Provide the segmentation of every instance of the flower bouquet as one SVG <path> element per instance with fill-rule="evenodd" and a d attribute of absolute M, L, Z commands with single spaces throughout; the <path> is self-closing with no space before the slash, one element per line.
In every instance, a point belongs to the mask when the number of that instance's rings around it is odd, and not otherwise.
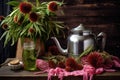
<path fill-rule="evenodd" d="M 15 45 L 13 44 L 18 41 L 19 38 L 23 39 L 27 37 L 28 37 L 33 40 L 36 40 L 39 36 L 40 40 L 45 41 L 51 36 L 54 35 L 58 35 L 61 30 L 62 32 L 63 26 L 63 22 L 57 20 L 57 16 L 56 12 L 58 11 L 62 13 L 61 6 L 64 3 L 62 2 L 55 1 L 45 2 L 39 2 L 39 0 L 35 0 L 37 1 L 34 3 L 27 1 L 29 0 L 16 1 L 18 0 L 13 0 L 7 3 L 12 6 L 13 6 L 13 11 L 7 16 L 4 19 L 1 23 L 1 26 L 5 31 L 3 35 L 1 37 L 2 39 L 5 35 L 5 40 L 4 44 L 6 45 L 11 39 L 12 43 L 11 45 Z"/>
<path fill-rule="evenodd" d="M 11 45 L 13 45 L 18 41 L 19 44 L 19 38 L 21 41 L 20 46 L 18 43 L 18 47 L 20 47 L 21 45 L 20 51 L 17 55 L 19 54 L 20 60 L 22 56 L 22 60 L 24 65 L 24 69 L 27 70 L 32 70 L 30 71 L 36 70 L 36 65 L 35 63 L 38 56 L 43 50 L 42 49 L 42 45 L 38 45 L 39 44 L 38 42 L 41 42 L 43 45 L 44 47 L 44 43 L 48 38 L 49 40 L 49 37 L 58 35 L 60 32 L 61 31 L 62 33 L 63 26 L 63 22 L 57 20 L 57 13 L 58 11 L 62 13 L 61 7 L 63 3 L 63 2 L 54 1 L 44 2 L 39 2 L 39 0 L 34 1 L 34 3 L 27 1 L 29 0 L 16 1 L 18 0 L 13 0 L 7 3 L 12 6 L 13 6 L 13 11 L 7 16 L 3 20 L 1 16 L 2 21 L 1 23 L 1 27 L 5 30 L 1 38 L 5 37 L 4 45 L 5 45 L 10 41 L 12 41 Z M 37 44 L 38 46 L 38 50 L 37 48 Z M 21 44 L 21 42 L 22 43 L 22 47 Z M 18 52 L 18 50 L 16 51 Z"/>

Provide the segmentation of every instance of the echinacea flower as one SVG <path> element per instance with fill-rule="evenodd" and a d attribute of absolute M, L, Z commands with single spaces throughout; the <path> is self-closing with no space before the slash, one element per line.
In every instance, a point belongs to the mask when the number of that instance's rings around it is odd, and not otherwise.
<path fill-rule="evenodd" d="M 18 22 L 18 18 L 17 15 L 15 15 L 13 20 L 16 24 Z"/>
<path fill-rule="evenodd" d="M 48 51 L 52 53 L 53 55 L 57 55 L 59 53 L 58 49 L 54 44 L 52 47 L 51 45 L 48 49 Z"/>
<path fill-rule="evenodd" d="M 80 64 L 86 65 L 84 64 L 89 64 L 87 60 L 88 55 L 84 55 L 86 56 L 81 57 L 79 61 L 82 63 Z"/>
<path fill-rule="evenodd" d="M 35 29 L 33 28 L 31 28 L 28 30 L 30 34 L 33 34 L 35 31 Z"/>
<path fill-rule="evenodd" d="M 2 27 L 4 30 L 7 30 L 8 26 L 7 24 L 3 24 Z"/>
<path fill-rule="evenodd" d="M 19 8 L 21 12 L 27 14 L 25 13 L 29 13 L 32 9 L 32 5 L 28 2 L 21 2 L 19 6 Z"/>
<path fill-rule="evenodd" d="M 77 63 L 75 59 L 71 57 L 67 58 L 65 63 L 66 69 L 65 67 L 66 71 L 68 71 L 81 70 L 83 67 L 81 64 Z"/>
<path fill-rule="evenodd" d="M 0 16 L 0 21 L 4 20 L 4 16 Z"/>
<path fill-rule="evenodd" d="M 50 68 L 56 68 L 56 65 L 54 61 L 50 60 L 48 62 Z"/>
<path fill-rule="evenodd" d="M 19 25 L 21 25 L 24 19 L 24 16 L 21 16 L 18 20 L 18 16 L 16 15 L 15 14 L 13 21 Z"/>
<path fill-rule="evenodd" d="M 56 65 L 61 68 L 65 68 L 65 63 L 64 62 L 60 62 Z"/>
<path fill-rule="evenodd" d="M 104 60 L 104 59 L 100 53 L 95 51 L 93 52 L 92 52 L 88 55 L 87 60 L 89 64 L 96 68 L 103 66 Z"/>
<path fill-rule="evenodd" d="M 52 12 L 54 12 L 58 10 L 58 6 L 57 2 L 53 1 L 49 2 L 48 6 L 48 10 Z"/>
<path fill-rule="evenodd" d="M 39 16 L 34 12 L 31 12 L 29 15 L 29 17 L 30 21 L 35 22 L 37 21 Z"/>
<path fill-rule="evenodd" d="M 66 66 L 75 67 L 75 66 L 77 63 L 74 58 L 71 57 L 67 58 L 67 59 L 65 63 Z"/>

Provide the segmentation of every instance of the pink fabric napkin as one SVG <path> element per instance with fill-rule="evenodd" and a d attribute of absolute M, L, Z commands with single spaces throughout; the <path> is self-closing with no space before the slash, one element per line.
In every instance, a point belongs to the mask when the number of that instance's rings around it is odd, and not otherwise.
<path fill-rule="evenodd" d="M 49 69 L 49 65 L 47 61 L 46 63 L 46 61 L 41 59 L 37 59 L 36 62 L 36 64 L 37 68 L 43 71 Z"/>
<path fill-rule="evenodd" d="M 64 69 L 58 67 L 54 69 L 50 69 L 48 72 L 48 80 L 51 80 L 51 77 L 54 76 L 59 76 L 57 77 L 61 79 L 59 80 L 62 80 L 64 76 L 83 76 L 83 80 L 89 80 L 87 79 L 92 80 L 93 75 L 95 74 L 99 74 L 103 72 L 104 70 L 105 69 L 101 68 L 96 69 L 93 67 L 89 65 L 84 65 L 84 68 L 81 70 L 77 70 L 72 72 L 68 72 Z M 90 78 L 89 79 L 89 77 L 90 77 Z"/>
<path fill-rule="evenodd" d="M 97 69 L 90 65 L 86 64 L 85 63 L 82 70 L 78 70 L 70 72 L 68 72 L 64 69 L 58 67 L 54 69 L 49 68 L 49 66 L 47 62 L 41 59 L 37 59 L 36 64 L 37 68 L 41 70 L 40 72 L 36 72 L 35 74 L 39 74 L 47 72 L 48 74 L 48 80 L 51 80 L 51 77 L 54 76 L 59 76 L 57 77 L 61 80 L 63 80 L 63 77 L 66 76 L 83 76 L 83 80 L 92 80 L 93 75 L 96 74 L 100 74 L 104 72 L 105 71 L 109 72 L 113 72 L 117 70 L 113 69 L 110 69 L 113 67 L 109 65 L 111 67 L 104 68 L 106 67 L 102 67 L 98 68 Z M 120 69 L 120 59 L 119 58 L 115 56 L 111 56 L 111 58 L 113 62 L 112 66 L 113 65 L 115 67 L 119 67 Z"/>

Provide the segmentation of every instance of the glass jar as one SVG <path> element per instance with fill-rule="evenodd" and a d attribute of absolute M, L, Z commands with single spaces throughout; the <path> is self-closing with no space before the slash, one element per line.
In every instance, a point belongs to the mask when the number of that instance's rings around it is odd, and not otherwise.
<path fill-rule="evenodd" d="M 36 61 L 37 57 L 35 56 L 37 56 L 35 52 L 35 43 L 32 41 L 27 41 L 29 42 L 24 42 L 23 45 L 23 49 L 22 58 L 24 65 L 24 69 L 27 70 L 32 71 L 36 70 Z"/>

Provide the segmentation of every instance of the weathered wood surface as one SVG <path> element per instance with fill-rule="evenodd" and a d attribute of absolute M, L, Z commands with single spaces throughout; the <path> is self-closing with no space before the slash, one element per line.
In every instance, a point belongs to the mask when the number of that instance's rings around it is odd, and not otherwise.
<path fill-rule="evenodd" d="M 0 68 L 0 80 L 47 80 L 48 77 L 47 73 L 35 75 L 34 73 L 36 72 L 25 71 L 25 70 L 14 71 L 10 70 L 9 66 L 7 66 L 7 64 L 3 66 Z M 98 75 L 94 75 L 92 80 L 115 80 L 113 79 L 118 80 L 120 79 L 120 71 L 115 71 L 117 72 L 106 72 Z M 83 77 L 81 76 L 66 76 L 68 77 L 64 77 L 63 80 L 74 80 L 72 79 L 77 80 L 83 80 Z M 54 78 L 53 76 L 51 80 L 59 80 L 57 76 L 54 76 Z"/>

